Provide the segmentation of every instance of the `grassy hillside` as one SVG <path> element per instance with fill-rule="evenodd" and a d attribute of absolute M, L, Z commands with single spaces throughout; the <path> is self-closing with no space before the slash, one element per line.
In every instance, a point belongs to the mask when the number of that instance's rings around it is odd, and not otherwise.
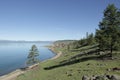
<path fill-rule="evenodd" d="M 18 76 L 16 80 L 82 80 L 82 78 L 85 74 L 86 76 L 101 75 L 116 75 L 120 76 L 120 71 L 118 70 L 113 71 L 113 68 L 120 68 L 120 52 L 114 52 L 113 59 L 109 59 L 105 54 L 99 55 L 97 53 L 97 47 L 95 46 L 86 46 L 76 49 L 67 50 L 64 48 L 54 47 L 54 50 L 57 54 L 60 51 L 62 51 L 62 56 L 54 60 L 48 60 L 40 63 L 39 67 L 37 67 L 19 76 Z"/>

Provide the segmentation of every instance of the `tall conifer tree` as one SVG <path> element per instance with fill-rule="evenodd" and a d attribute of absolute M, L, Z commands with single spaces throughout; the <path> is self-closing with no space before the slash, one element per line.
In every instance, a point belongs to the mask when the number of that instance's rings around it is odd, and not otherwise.
<path fill-rule="evenodd" d="M 120 38 L 120 10 L 113 5 L 115 4 L 109 4 L 105 10 L 104 11 L 104 16 L 102 20 L 99 24 L 99 28 L 100 29 L 96 30 L 96 38 L 99 44 L 99 46 L 100 50 L 104 50 L 102 51 L 109 50 L 110 52 L 112 57 L 112 54 L 113 50 L 114 50 L 118 47 L 120 47 L 120 40 L 119 42 Z"/>

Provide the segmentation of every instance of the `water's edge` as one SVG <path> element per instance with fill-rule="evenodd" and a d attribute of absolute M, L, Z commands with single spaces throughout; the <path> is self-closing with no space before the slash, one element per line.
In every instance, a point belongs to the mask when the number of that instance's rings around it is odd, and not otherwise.
<path fill-rule="evenodd" d="M 0 75 L 0 80 L 2 76 L 3 77 L 4 77 L 8 75 L 16 72 L 21 70 L 21 68 L 18 68 L 14 70 L 4 74 Z M 56 54 L 52 57 L 50 57 L 44 60 L 43 60 L 39 62 L 44 62 L 53 58 L 58 54 L 56 53 L 50 48 L 46 47 L 48 50 L 54 54 Z M 34 63 L 33 65 L 29 65 L 31 66 L 35 65 Z"/>

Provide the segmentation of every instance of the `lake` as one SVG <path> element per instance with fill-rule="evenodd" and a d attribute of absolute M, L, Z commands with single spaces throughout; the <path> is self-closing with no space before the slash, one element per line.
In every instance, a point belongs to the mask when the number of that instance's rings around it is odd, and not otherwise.
<path fill-rule="evenodd" d="M 0 76 L 4 75 L 5 74 L 9 73 L 17 69 L 24 67 L 26 64 L 25 64 L 27 59 L 28 53 L 29 55 L 29 51 L 31 48 L 31 46 L 35 44 L 37 47 L 39 51 L 39 57 L 37 57 L 41 60 L 40 61 L 46 60 L 56 55 L 47 48 L 45 47 L 44 46 L 52 44 L 53 43 L 48 42 L 34 43 L 13 43 L 7 42 L 9 43 L 0 43 Z"/>

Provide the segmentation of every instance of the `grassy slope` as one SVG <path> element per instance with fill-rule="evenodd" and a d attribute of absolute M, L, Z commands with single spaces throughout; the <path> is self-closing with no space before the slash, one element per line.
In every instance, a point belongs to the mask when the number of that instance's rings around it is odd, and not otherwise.
<path fill-rule="evenodd" d="M 96 57 L 98 57 L 98 55 L 90 55 L 79 57 L 76 59 L 69 59 L 75 55 L 79 54 L 81 51 L 85 51 L 89 48 L 91 47 L 89 46 L 85 46 L 87 47 L 83 47 L 77 50 L 67 51 L 64 49 L 57 48 L 55 49 L 56 53 L 58 51 L 62 51 L 63 53 L 63 55 L 59 58 L 54 60 L 50 60 L 43 62 L 41 62 L 39 67 L 33 70 L 29 71 L 26 73 L 19 76 L 16 80 L 81 80 L 82 76 L 85 75 L 91 76 L 92 75 L 98 75 L 96 74 L 100 75 L 103 74 L 101 75 L 108 74 L 115 74 L 120 75 L 120 71 L 107 71 L 106 69 L 114 68 L 115 67 L 119 67 L 120 65 L 120 56 L 119 52 L 118 54 L 113 54 L 115 55 L 113 56 L 118 58 L 114 60 L 96 60 Z M 43 69 L 46 68 L 50 68 L 50 67 L 52 68 L 48 70 Z M 60 65 L 60 64 L 64 64 L 65 65 Z M 54 66 L 55 67 L 52 67 L 50 66 Z M 56 64 L 58 66 L 55 66 Z"/>

